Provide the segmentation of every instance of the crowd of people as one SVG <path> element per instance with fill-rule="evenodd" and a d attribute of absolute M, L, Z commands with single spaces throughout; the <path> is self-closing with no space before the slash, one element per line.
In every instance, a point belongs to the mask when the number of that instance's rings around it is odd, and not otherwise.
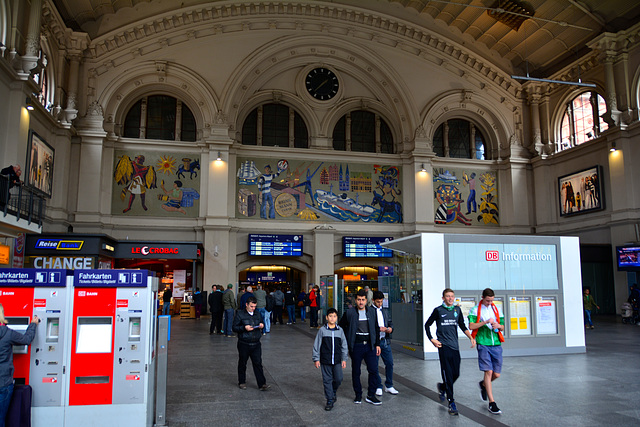
<path fill-rule="evenodd" d="M 309 318 L 310 327 L 318 330 L 312 349 L 312 360 L 316 368 L 321 369 L 327 411 L 332 410 L 337 401 L 337 391 L 343 381 L 343 370 L 350 358 L 355 404 L 367 403 L 377 406 L 382 404 L 380 398 L 385 392 L 394 395 L 400 394 L 393 384 L 393 354 L 391 348 L 391 340 L 394 328 L 389 309 L 383 306 L 385 294 L 367 288 L 359 290 L 355 296 L 355 304 L 349 307 L 339 320 L 337 309 L 329 308 L 326 312 L 324 322 L 318 321 L 318 311 L 321 304 L 319 286 L 312 286 L 309 293 L 302 291 L 296 296 L 290 287 L 267 290 L 261 285 L 244 287 L 235 294 L 231 283 L 224 292 L 222 286 L 214 285 L 208 299 L 212 319 L 209 332 L 237 338 L 238 360 L 238 388 L 247 390 L 246 372 L 247 362 L 251 361 L 258 389 L 262 391 L 269 390 L 262 364 L 261 337 L 271 332 L 271 325 L 284 325 L 283 313 L 287 315 L 287 325 L 295 324 L 298 317 L 302 322 Z M 443 291 L 441 305 L 437 306 L 425 324 L 425 331 L 431 343 L 438 348 L 442 380 L 436 384 L 441 402 L 447 400 L 449 413 L 454 416 L 459 414 L 455 403 L 453 386 L 460 374 L 460 356 L 458 342 L 458 328 L 469 338 L 472 347 L 477 347 L 479 369 L 483 372 L 479 385 L 481 398 L 488 402 L 488 411 L 494 414 L 502 413 L 494 400 L 493 383 L 501 374 L 504 315 L 493 302 L 494 292 L 488 288 L 483 291 L 481 302 L 468 313 L 469 327 L 465 325 L 462 311 L 454 302 L 454 291 L 448 288 Z M 363 388 L 361 378 L 363 361 L 367 371 L 367 388 Z M 383 382 L 378 367 L 381 358 L 385 368 Z M 436 327 L 434 337 L 431 330 L 433 323 Z"/>

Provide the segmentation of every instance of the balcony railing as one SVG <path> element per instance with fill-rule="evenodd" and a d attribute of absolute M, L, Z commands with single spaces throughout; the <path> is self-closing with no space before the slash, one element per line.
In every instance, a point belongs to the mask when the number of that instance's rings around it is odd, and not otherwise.
<path fill-rule="evenodd" d="M 4 217 L 11 215 L 16 217 L 16 221 L 22 219 L 26 220 L 29 224 L 34 223 L 38 224 L 38 227 L 42 227 L 42 223 L 44 215 L 46 202 L 43 196 L 22 185 L 14 187 L 10 189 L 10 182 L 8 177 L 4 175 L 0 175 L 0 214 Z"/>

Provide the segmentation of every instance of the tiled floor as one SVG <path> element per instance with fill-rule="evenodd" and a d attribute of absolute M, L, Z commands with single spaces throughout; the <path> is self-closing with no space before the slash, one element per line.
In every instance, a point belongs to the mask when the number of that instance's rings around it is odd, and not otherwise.
<path fill-rule="evenodd" d="M 359 426 L 476 425 L 499 426 L 640 426 L 640 327 L 615 323 L 615 319 L 596 319 L 596 329 L 587 331 L 587 354 L 505 358 L 502 377 L 494 383 L 494 397 L 504 414 L 495 416 L 488 412 L 486 403 L 481 400 L 477 383 L 481 378 L 476 359 L 463 359 L 460 377 L 454 387 L 460 417 L 449 416 L 445 405 L 439 402 L 434 386 L 440 379 L 439 361 L 424 361 L 395 352 L 394 384 L 401 394 L 394 396 L 384 393 L 382 405 L 376 407 L 366 403 L 354 406 L 350 363 L 344 371 L 344 381 L 338 393 L 339 398 L 332 412 L 325 412 L 321 374 L 311 362 L 311 350 L 316 331 L 299 321 L 296 325 L 274 325 L 271 333 L 262 339 L 263 363 L 267 382 L 273 387 L 267 392 L 259 392 L 249 363 L 247 371 L 247 390 L 237 388 L 237 339 L 208 334 L 208 317 L 197 321 L 173 317 L 169 353 L 167 404 L 167 425 L 172 426 L 238 426 L 245 425 L 274 426 Z M 366 389 L 366 375 L 362 374 L 362 382 Z"/>

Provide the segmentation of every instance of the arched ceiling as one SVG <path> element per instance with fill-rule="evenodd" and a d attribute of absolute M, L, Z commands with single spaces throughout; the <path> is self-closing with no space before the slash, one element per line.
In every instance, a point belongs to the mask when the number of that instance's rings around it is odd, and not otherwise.
<path fill-rule="evenodd" d="M 531 76 L 545 78 L 564 67 L 587 51 L 589 42 L 605 32 L 614 33 L 627 29 L 640 21 L 640 0 L 389 0 L 338 0 L 319 2 L 311 0 L 282 0 L 265 2 L 263 8 L 273 8 L 274 13 L 282 13 L 282 9 L 295 10 L 295 4 L 314 3 L 330 8 L 357 8 L 394 17 L 439 33 L 477 52 L 487 52 L 500 58 L 500 63 L 510 63 L 513 69 L 504 72 L 520 74 L 528 72 Z M 51 0 L 69 28 L 87 33 L 92 39 L 99 37 L 141 20 L 149 20 L 156 16 L 182 8 L 186 9 L 193 6 L 222 8 L 245 3 L 241 1 L 205 0 Z M 262 1 L 246 1 L 247 5 L 256 5 Z M 284 9 L 283 4 L 291 6 Z M 518 22 L 519 17 L 525 18 Z"/>

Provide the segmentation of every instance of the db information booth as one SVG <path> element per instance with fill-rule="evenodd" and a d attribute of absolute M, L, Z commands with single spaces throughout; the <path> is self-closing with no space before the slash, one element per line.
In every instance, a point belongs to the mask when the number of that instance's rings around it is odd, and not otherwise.
<path fill-rule="evenodd" d="M 73 305 L 69 359 L 69 380 L 68 403 L 65 414 L 65 424 L 69 426 L 112 426 L 116 425 L 149 426 L 153 425 L 155 386 L 154 350 L 156 339 L 156 305 L 158 281 L 145 270 L 74 270 Z"/>
<path fill-rule="evenodd" d="M 67 332 L 65 326 L 70 313 L 70 284 L 73 278 L 68 270 L 26 269 L 0 269 L 0 301 L 4 308 L 9 327 L 24 333 L 34 314 L 42 320 L 37 328 L 34 340 L 30 346 L 14 346 L 14 377 L 16 384 L 30 384 L 33 390 L 32 403 L 32 425 L 63 426 L 66 382 L 65 363 L 67 352 Z"/>

